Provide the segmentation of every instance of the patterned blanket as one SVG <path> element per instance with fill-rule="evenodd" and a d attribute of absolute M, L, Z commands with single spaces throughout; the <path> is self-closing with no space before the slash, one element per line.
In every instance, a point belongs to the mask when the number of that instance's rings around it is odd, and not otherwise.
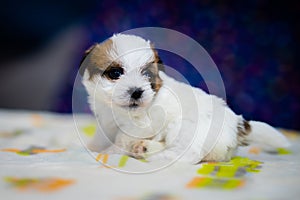
<path fill-rule="evenodd" d="M 236 156 L 229 162 L 204 163 L 195 165 L 177 162 L 170 163 L 161 161 L 149 162 L 134 159 L 125 155 L 110 155 L 91 152 L 86 149 L 85 145 L 95 134 L 96 124 L 93 117 L 87 114 L 77 114 L 74 119 L 72 115 L 35 112 L 0 110 L 0 193 L 1 199 L 83 199 L 144 200 L 203 199 L 298 199 L 300 192 L 299 188 L 300 182 L 300 138 L 297 132 L 282 130 L 288 137 L 293 145 L 290 149 L 279 149 L 273 154 L 262 152 L 260 148 L 253 146 L 240 148 Z"/>

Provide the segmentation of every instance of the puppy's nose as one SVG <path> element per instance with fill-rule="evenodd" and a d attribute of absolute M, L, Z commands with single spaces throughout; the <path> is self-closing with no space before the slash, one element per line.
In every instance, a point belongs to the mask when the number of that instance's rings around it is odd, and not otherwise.
<path fill-rule="evenodd" d="M 140 97 L 141 99 L 141 97 L 143 93 L 145 91 L 139 88 L 135 88 L 130 91 L 131 94 L 131 98 L 135 100 L 138 100 Z"/>

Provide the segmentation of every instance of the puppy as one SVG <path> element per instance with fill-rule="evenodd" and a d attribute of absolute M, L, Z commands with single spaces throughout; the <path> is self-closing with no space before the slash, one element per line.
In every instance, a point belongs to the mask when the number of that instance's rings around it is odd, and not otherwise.
<path fill-rule="evenodd" d="M 258 143 L 269 150 L 281 147 L 286 147 L 290 144 L 283 135 L 272 127 L 262 122 L 252 121 L 247 121 L 241 116 L 235 114 L 226 104 L 223 100 L 213 95 L 208 94 L 200 89 L 175 80 L 164 73 L 164 65 L 157 52 L 149 41 L 134 35 L 116 34 L 107 40 L 88 49 L 81 63 L 80 71 L 82 75 L 82 81 L 89 95 L 88 99 L 90 106 L 96 117 L 98 124 L 97 133 L 89 145 L 90 150 L 99 152 L 127 154 L 136 158 L 144 158 L 148 160 L 167 160 L 180 159 L 185 162 L 196 163 L 203 161 L 226 161 L 230 160 L 238 146 L 244 146 L 253 143 Z"/>

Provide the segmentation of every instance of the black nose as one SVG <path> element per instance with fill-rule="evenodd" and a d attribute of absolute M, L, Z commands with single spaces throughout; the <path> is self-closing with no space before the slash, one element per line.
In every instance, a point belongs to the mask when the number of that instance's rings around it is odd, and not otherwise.
<path fill-rule="evenodd" d="M 142 94 L 144 91 L 143 90 L 139 88 L 136 88 L 130 91 L 131 95 L 131 98 L 135 100 L 139 100 L 137 99 L 141 98 Z"/>

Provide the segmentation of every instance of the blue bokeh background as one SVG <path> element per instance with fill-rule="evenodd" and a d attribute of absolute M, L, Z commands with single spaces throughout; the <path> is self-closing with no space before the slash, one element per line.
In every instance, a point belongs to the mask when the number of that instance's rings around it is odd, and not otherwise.
<path fill-rule="evenodd" d="M 81 1 L 77 0 L 71 1 L 62 0 L 58 1 L 38 1 L 30 0 L 26 2 L 15 0 L 3 3 L 0 11 L 1 27 L 1 45 L 0 64 L 1 76 L 8 76 L 4 69 L 6 65 L 3 64 L 38 51 L 61 32 L 69 26 L 79 26 L 84 30 L 85 38 L 73 38 L 74 42 L 81 40 L 84 44 L 73 53 L 74 57 L 71 69 L 58 89 L 51 106 L 45 109 L 60 112 L 72 112 L 71 101 L 73 84 L 81 57 L 84 50 L 94 43 L 103 41 L 114 33 L 121 32 L 132 28 L 153 26 L 173 29 L 181 32 L 193 38 L 205 48 L 214 60 L 220 71 L 225 84 L 228 104 L 236 113 L 243 114 L 245 118 L 265 121 L 277 127 L 300 129 L 299 117 L 300 113 L 299 59 L 299 39 L 300 35 L 298 21 L 300 17 L 300 7 L 297 1 L 280 1 L 262 0 L 240 1 L 197 1 L 193 0 L 185 1 L 168 0 L 164 1 L 155 0 L 149 1 L 114 1 L 110 0 L 96 1 Z M 180 59 L 176 61 L 163 56 L 169 65 L 183 73 L 192 85 L 205 88 L 204 82 L 192 73 L 190 66 Z M 31 107 L 20 104 L 16 105 L 10 104 L 12 97 L 7 94 L 0 96 L 0 107 L 6 108 L 31 109 Z M 44 109 L 44 107 L 34 107 L 34 109 Z"/>

